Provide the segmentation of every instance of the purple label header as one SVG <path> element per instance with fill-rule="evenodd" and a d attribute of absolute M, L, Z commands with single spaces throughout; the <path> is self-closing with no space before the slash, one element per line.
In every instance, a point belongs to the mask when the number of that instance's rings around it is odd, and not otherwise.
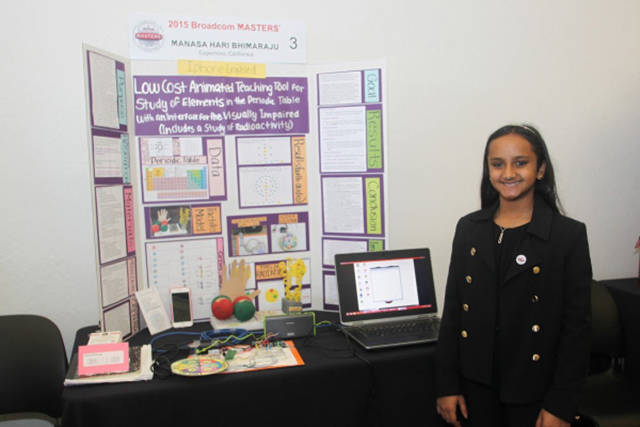
<path fill-rule="evenodd" d="M 134 102 L 135 132 L 137 136 L 184 135 L 264 134 L 297 133 L 309 133 L 308 109 L 308 94 L 307 79 L 300 77 L 271 77 L 263 79 L 198 76 L 135 76 L 134 81 Z"/>

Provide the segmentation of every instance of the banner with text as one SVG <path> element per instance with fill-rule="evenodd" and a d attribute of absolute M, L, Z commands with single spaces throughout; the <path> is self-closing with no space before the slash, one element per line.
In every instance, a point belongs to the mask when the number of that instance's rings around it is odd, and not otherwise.
<path fill-rule="evenodd" d="M 135 76 L 134 81 L 134 91 L 135 131 L 138 136 L 162 135 L 247 134 L 308 133 L 309 129 L 307 79 L 298 77 L 271 77 L 262 79 L 200 76 Z"/>

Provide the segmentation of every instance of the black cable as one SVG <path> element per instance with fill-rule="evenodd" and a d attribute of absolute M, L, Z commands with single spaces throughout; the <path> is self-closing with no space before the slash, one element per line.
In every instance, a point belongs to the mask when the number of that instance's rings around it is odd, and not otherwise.
<path fill-rule="evenodd" d="M 172 375 L 171 368 L 171 364 L 173 361 L 164 355 L 159 355 L 153 362 L 151 369 L 153 372 L 155 377 L 159 379 L 164 379 L 168 378 Z"/>
<path fill-rule="evenodd" d="M 157 356 L 153 361 L 151 368 L 157 378 L 162 379 L 166 379 L 172 375 L 171 368 L 172 363 L 185 357 L 189 354 L 189 349 L 184 347 L 192 341 L 188 341 L 179 344 L 167 343 L 156 347 L 153 351 L 159 354 Z"/>

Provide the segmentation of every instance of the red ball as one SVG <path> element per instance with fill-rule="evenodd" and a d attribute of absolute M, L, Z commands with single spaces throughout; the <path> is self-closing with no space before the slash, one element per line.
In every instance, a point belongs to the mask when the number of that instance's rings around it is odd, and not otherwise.
<path fill-rule="evenodd" d="M 160 231 L 161 228 L 160 225 L 156 224 L 153 224 L 151 227 L 152 232 L 155 232 L 153 233 Z"/>
<path fill-rule="evenodd" d="M 216 318 L 220 320 L 224 320 L 230 317 L 233 313 L 233 308 L 234 304 L 228 296 L 220 295 L 213 299 L 211 307 L 212 313 Z"/>

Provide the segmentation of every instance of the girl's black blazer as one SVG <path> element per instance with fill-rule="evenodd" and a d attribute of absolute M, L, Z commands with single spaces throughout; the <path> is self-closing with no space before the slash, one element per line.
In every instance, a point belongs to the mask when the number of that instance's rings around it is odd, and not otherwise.
<path fill-rule="evenodd" d="M 579 389 L 587 374 L 589 363 L 590 311 L 590 287 L 592 272 L 585 224 L 556 213 L 540 197 L 536 196 L 533 215 L 512 263 L 502 283 L 497 283 L 495 253 L 496 245 L 493 218 L 497 205 L 470 214 L 460 219 L 456 228 L 446 288 L 442 320 L 436 354 L 436 389 L 438 396 L 461 394 L 461 378 L 493 386 L 499 390 L 500 399 L 506 403 L 530 403 L 541 401 L 544 409 L 570 422 L 576 413 Z M 496 337 L 500 337 L 500 345 L 496 345 Z"/>

